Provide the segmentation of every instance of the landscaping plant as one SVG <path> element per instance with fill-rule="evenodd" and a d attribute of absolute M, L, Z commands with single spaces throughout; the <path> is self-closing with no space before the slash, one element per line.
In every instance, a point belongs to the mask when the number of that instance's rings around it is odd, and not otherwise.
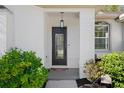
<path fill-rule="evenodd" d="M 47 79 L 48 75 L 48 70 L 43 66 L 41 62 L 42 62 L 40 58 L 36 56 L 34 52 L 30 51 L 25 51 L 17 49 L 11 49 L 11 50 L 5 53 L 5 55 L 3 55 L 0 59 L 0 87 L 3 88 L 34 88 L 43 87 L 43 86 Z"/>
<path fill-rule="evenodd" d="M 115 87 L 124 88 L 124 52 L 120 52 L 116 53 L 115 52 L 110 54 L 105 55 L 102 57 L 101 58 L 102 60 L 99 64 L 99 65 L 104 73 L 106 73 L 110 75 L 112 79 L 112 83 L 113 87 Z"/>
<path fill-rule="evenodd" d="M 124 88 L 124 52 L 115 52 L 108 54 L 104 55 L 101 57 L 101 61 L 97 63 L 93 63 L 92 61 L 92 64 L 87 63 L 86 66 L 87 67 L 89 67 L 89 64 L 91 68 L 89 69 L 85 69 L 87 70 L 89 71 L 86 71 L 91 73 L 91 77 L 90 75 L 91 79 L 93 79 L 98 78 L 100 75 L 105 74 L 109 74 L 111 76 L 112 80 L 112 87 L 119 88 Z M 97 70 L 96 68 L 97 66 Z M 91 69 L 92 67 L 92 71 Z"/>
<path fill-rule="evenodd" d="M 97 62 L 96 64 L 95 61 L 92 59 L 90 60 L 85 64 L 85 68 L 84 72 L 86 73 L 87 77 L 90 81 L 94 81 L 95 80 L 103 74 L 102 70 L 101 72 L 99 67 Z"/>

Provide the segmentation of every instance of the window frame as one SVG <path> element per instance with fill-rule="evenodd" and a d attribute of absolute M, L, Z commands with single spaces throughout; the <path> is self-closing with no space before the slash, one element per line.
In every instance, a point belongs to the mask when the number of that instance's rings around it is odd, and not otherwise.
<path fill-rule="evenodd" d="M 108 27 L 108 32 L 107 30 L 108 36 L 109 37 L 97 37 L 96 38 L 96 35 L 94 39 L 99 38 L 104 38 L 105 40 L 105 49 L 96 49 L 96 46 L 95 49 L 97 51 L 106 51 L 110 50 L 110 24 L 106 22 L 103 23 L 103 21 L 98 22 L 101 24 L 96 24 L 95 22 L 95 29 L 97 25 L 98 26 L 103 26 L 101 27 L 106 26 Z M 96 33 L 96 30 L 95 31 Z M 107 41 L 106 42 L 106 40 L 107 40 Z M 96 43 L 96 42 L 95 41 L 95 43 Z"/>

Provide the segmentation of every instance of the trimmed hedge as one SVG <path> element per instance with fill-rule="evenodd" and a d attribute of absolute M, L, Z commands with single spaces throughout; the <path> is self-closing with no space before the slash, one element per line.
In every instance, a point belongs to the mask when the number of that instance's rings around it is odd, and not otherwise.
<path fill-rule="evenodd" d="M 43 87 L 43 86 L 47 79 L 48 75 L 48 70 L 45 68 L 44 67 L 41 62 L 42 62 L 40 58 L 35 55 L 35 52 L 29 51 L 25 51 L 17 49 L 11 49 L 11 50 L 5 53 L 5 55 L 3 55 L 0 59 L 0 87 L 3 88 L 34 88 Z"/>

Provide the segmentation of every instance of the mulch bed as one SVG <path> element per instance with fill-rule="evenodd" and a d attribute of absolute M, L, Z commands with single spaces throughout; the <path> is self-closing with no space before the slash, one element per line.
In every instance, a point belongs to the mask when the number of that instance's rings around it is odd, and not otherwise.
<path fill-rule="evenodd" d="M 78 87 L 80 87 L 84 85 L 85 84 L 89 84 L 89 85 L 93 83 L 94 82 L 90 82 L 87 78 L 83 78 L 81 79 L 77 79 L 76 82 Z M 100 80 L 99 78 L 96 82 L 95 80 L 95 85 L 91 87 L 94 88 L 112 88 L 112 85 L 110 84 L 104 85 L 106 84 L 100 84 Z M 90 87 L 86 87 L 84 88 L 88 88 Z"/>
<path fill-rule="evenodd" d="M 88 78 L 83 78 L 81 79 L 76 79 L 77 86 L 79 87 L 85 84 L 90 84 L 93 83 L 88 80 L 86 79 Z"/>

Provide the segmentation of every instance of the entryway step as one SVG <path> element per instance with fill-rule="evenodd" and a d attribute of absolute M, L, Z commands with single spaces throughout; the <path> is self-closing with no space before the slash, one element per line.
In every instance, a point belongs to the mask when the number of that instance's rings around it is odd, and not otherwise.
<path fill-rule="evenodd" d="M 46 83 L 46 88 L 77 88 L 77 84 L 75 80 L 48 80 L 47 85 Z"/>

